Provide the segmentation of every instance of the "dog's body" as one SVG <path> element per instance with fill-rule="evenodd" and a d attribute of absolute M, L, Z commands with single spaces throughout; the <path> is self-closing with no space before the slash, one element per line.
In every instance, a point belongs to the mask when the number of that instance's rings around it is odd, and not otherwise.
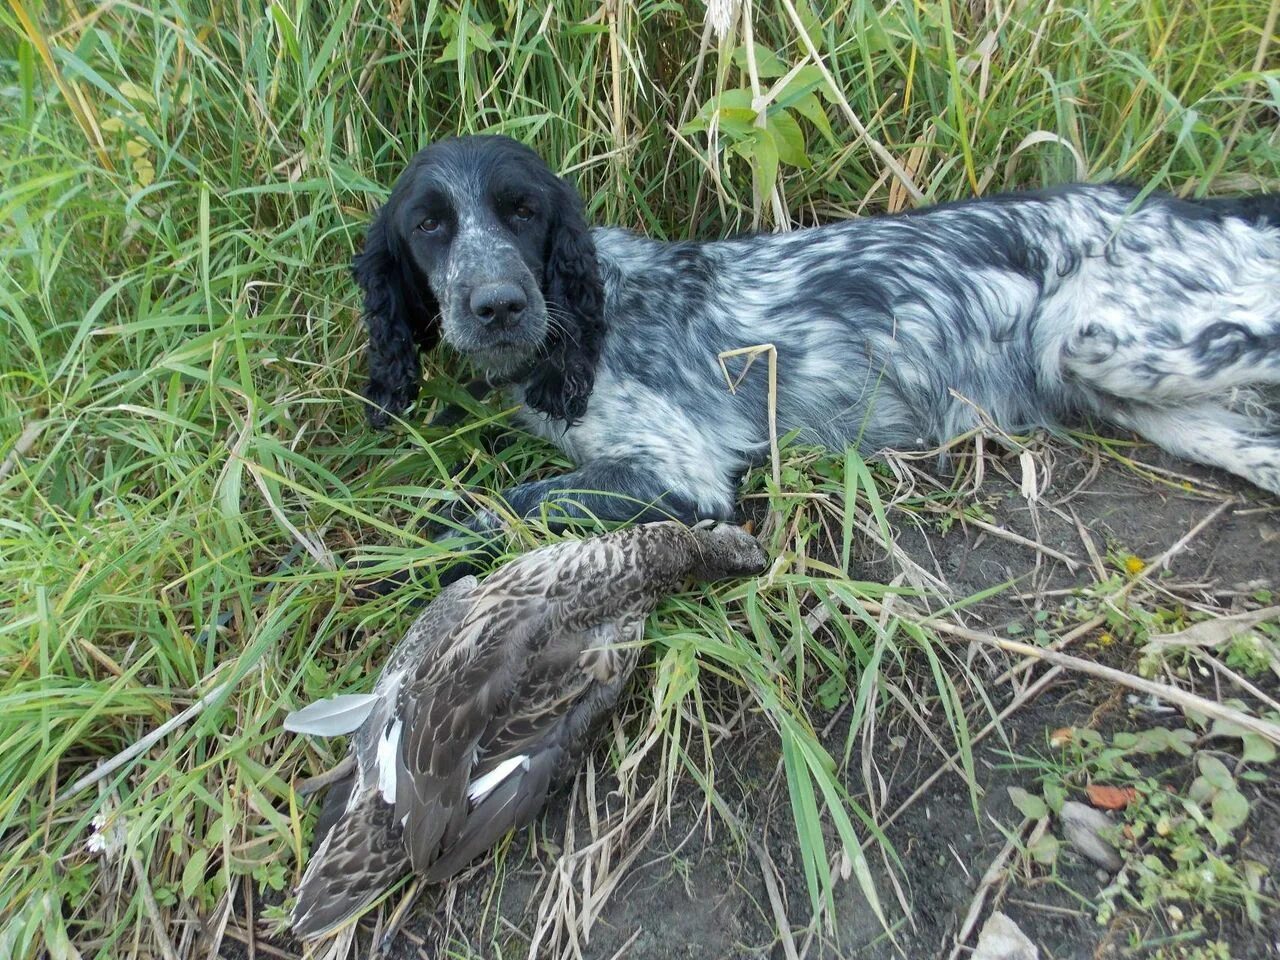
<path fill-rule="evenodd" d="M 726 351 L 772 343 L 777 353 L 777 431 L 837 449 L 854 442 L 864 451 L 931 448 L 965 431 L 984 415 L 1009 433 L 1096 417 L 1136 431 L 1174 454 L 1229 470 L 1272 492 L 1280 492 L 1280 429 L 1259 400 L 1280 380 L 1280 198 L 1187 202 L 1157 194 L 1141 202 L 1129 188 L 1077 186 L 963 203 L 791 232 L 706 243 L 666 243 L 582 224 L 576 195 L 525 149 L 502 138 L 468 138 L 429 146 L 405 172 L 355 268 L 367 292 L 372 402 L 397 414 L 416 393 L 416 346 L 430 345 L 439 311 L 445 338 L 526 401 L 525 425 L 562 447 L 580 468 L 573 473 L 512 488 L 505 498 L 522 515 L 536 515 L 552 499 L 571 515 L 618 519 L 662 513 L 688 519 L 730 516 L 737 480 L 768 451 L 767 364 L 762 356 L 731 394 L 718 358 Z M 404 209 L 415 195 L 433 196 L 430 238 L 405 235 Z M 388 277 L 411 288 L 391 293 L 402 309 L 386 309 Z"/>

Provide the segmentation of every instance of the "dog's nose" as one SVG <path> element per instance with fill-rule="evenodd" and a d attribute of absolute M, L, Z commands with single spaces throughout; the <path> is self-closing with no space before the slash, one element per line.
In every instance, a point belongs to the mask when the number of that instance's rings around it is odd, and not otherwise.
<path fill-rule="evenodd" d="M 473 313 L 486 326 L 506 327 L 515 323 L 527 306 L 527 297 L 521 288 L 516 284 L 504 282 L 482 284 L 473 289 L 470 299 L 470 306 Z"/>

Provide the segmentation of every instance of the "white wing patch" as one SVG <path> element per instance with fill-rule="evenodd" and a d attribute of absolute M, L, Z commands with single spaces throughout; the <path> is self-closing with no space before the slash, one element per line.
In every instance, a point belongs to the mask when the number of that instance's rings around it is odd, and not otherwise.
<path fill-rule="evenodd" d="M 516 769 L 529 770 L 529 757 L 525 755 L 518 755 L 505 760 L 493 769 L 470 783 L 468 787 L 468 797 L 473 803 L 481 800 L 490 793 Z"/>
<path fill-rule="evenodd" d="M 284 729 L 292 732 L 327 737 L 350 733 L 360 727 L 367 718 L 380 698 L 376 693 L 363 694 L 343 694 L 320 700 L 289 714 L 284 721 Z"/>
<path fill-rule="evenodd" d="M 397 760 L 403 721 L 397 719 L 385 729 L 377 745 L 376 761 L 379 790 L 385 802 L 395 805 L 396 801 L 397 775 Z"/>

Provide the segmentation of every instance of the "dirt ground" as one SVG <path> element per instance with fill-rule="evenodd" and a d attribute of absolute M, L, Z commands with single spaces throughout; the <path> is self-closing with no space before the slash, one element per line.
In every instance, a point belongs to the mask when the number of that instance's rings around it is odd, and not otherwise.
<path fill-rule="evenodd" d="M 1181 721 L 1106 684 L 1067 674 L 1017 711 L 974 751 L 982 795 L 976 817 L 967 786 L 957 774 L 946 772 L 885 831 L 902 861 L 897 873 L 909 911 L 899 907 L 883 864 L 873 853 L 872 867 L 898 943 L 891 944 L 853 881 L 841 883 L 830 929 L 804 930 L 810 911 L 775 733 L 751 721 L 716 754 L 717 786 L 776 868 L 799 954 L 812 958 L 947 958 L 982 877 L 1022 818 L 1010 802 L 1005 786 L 1035 787 L 1032 775 L 1009 768 L 1009 752 L 1044 753 L 1046 730 L 1086 722 L 1105 732 Z M 1053 483 L 1042 504 L 1076 491 L 1060 514 L 1041 507 L 1034 516 L 1014 485 L 990 475 L 983 484 L 992 523 L 1081 561 L 1077 570 L 1017 542 L 957 523 L 942 535 L 936 524 L 916 529 L 901 513 L 894 517 L 901 547 L 963 597 L 1015 577 L 1021 584 L 973 610 L 965 620 L 972 628 L 1003 634 L 1012 621 L 1029 622 L 1039 604 L 1050 610 L 1063 599 L 1042 592 L 1087 585 L 1096 579 L 1075 516 L 1103 558 L 1111 547 L 1151 559 L 1178 541 L 1221 501 L 1153 482 L 1108 459 L 1094 476 L 1085 460 L 1059 453 Z M 650 960 L 784 957 L 757 848 L 739 844 L 716 818 L 704 815 L 701 790 L 687 781 L 671 817 L 626 872 L 578 953 L 583 958 Z M 482 867 L 454 891 L 445 925 L 443 904 L 420 905 L 390 952 L 394 958 L 451 955 L 435 950 L 445 926 L 484 957 L 503 942 L 502 956 L 525 957 L 549 855 L 564 836 L 565 804 L 553 806 L 531 838 L 511 845 L 501 884 L 493 884 L 493 866 Z M 1162 583 L 1172 596 L 1207 597 L 1229 607 L 1231 591 L 1280 587 L 1280 508 L 1242 484 L 1141 449 L 1142 460 L 1205 480 L 1219 491 L 1240 495 L 1238 503 L 1206 527 L 1173 559 Z M 1057 881 L 1013 875 L 992 897 L 1038 946 L 1045 960 L 1156 955 L 1149 946 L 1163 931 L 1157 918 L 1122 916 L 1107 927 L 1099 926 L 1087 901 L 1103 885 L 1094 869 L 1070 853 L 1059 860 Z M 877 749 L 897 752 L 876 757 L 882 815 L 895 810 L 940 765 L 940 754 L 913 722 L 890 722 L 876 737 Z M 1247 787 L 1253 807 L 1241 852 L 1272 865 L 1280 848 L 1280 793 L 1271 782 Z M 1209 918 L 1209 934 L 1229 942 L 1233 958 L 1280 957 L 1280 922 L 1273 908 L 1261 929 L 1232 918 Z M 825 739 L 832 755 L 841 755 L 847 730 L 836 715 L 827 716 Z M 850 790 L 862 795 L 861 757 L 856 747 L 846 771 Z M 997 657 L 976 666 L 993 680 L 1008 662 Z M 888 562 L 867 558 L 865 578 L 883 578 Z M 1010 690 L 990 687 L 998 708 L 1008 701 Z"/>

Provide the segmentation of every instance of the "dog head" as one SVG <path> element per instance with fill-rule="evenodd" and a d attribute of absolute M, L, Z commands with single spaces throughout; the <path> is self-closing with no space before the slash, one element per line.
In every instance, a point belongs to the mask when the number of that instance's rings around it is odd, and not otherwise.
<path fill-rule="evenodd" d="M 353 272 L 365 295 L 365 318 L 369 335 L 369 416 L 375 427 L 407 408 L 418 393 L 418 350 L 430 348 L 440 337 L 493 378 L 522 380 L 527 404 L 551 417 L 575 423 L 584 414 L 603 337 L 603 292 L 594 248 L 576 190 L 554 174 L 532 150 L 505 136 L 471 136 L 437 142 L 418 153 L 399 177 L 388 200 L 369 229 L 363 251 L 354 259 Z"/>

